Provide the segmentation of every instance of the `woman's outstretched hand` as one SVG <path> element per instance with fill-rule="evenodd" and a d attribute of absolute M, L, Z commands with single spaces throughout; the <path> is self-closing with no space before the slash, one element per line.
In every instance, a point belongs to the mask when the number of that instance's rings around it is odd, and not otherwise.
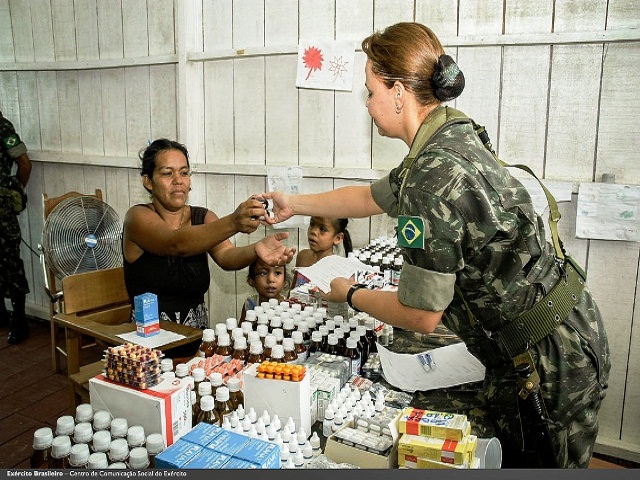
<path fill-rule="evenodd" d="M 289 236 L 289 232 L 280 232 L 269 236 L 268 236 L 259 241 L 255 245 L 255 252 L 264 262 L 271 266 L 283 266 L 289 263 L 293 258 L 296 251 L 296 247 L 288 247 L 280 242 Z"/>
<path fill-rule="evenodd" d="M 288 219 L 294 215 L 294 212 L 289 203 L 290 201 L 289 197 L 281 192 L 266 192 L 268 193 L 256 194 L 255 197 L 270 200 L 269 204 L 270 210 L 263 220 L 267 224 L 273 224 L 280 223 Z"/>

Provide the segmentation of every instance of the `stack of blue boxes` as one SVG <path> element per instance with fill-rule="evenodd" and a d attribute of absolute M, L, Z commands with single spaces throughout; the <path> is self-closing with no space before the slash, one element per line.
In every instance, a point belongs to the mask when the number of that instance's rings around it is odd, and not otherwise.
<path fill-rule="evenodd" d="M 252 438 L 223 429 L 217 426 L 201 422 L 155 458 L 156 468 L 181 469 L 280 469 L 280 449 L 276 444 L 255 438 Z"/>
<path fill-rule="evenodd" d="M 157 296 L 152 293 L 145 293 L 134 297 L 134 304 L 136 327 L 137 332 L 139 336 L 147 337 L 158 334 L 160 330 L 159 321 L 159 316 Z"/>

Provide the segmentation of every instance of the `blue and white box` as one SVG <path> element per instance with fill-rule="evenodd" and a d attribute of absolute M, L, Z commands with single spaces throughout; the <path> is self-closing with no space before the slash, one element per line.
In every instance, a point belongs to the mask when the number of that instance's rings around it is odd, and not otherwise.
<path fill-rule="evenodd" d="M 255 438 L 252 438 L 242 449 L 235 454 L 235 457 L 257 465 L 261 469 L 273 469 L 280 468 L 280 449 L 276 444 Z"/>
<path fill-rule="evenodd" d="M 182 468 L 198 454 L 204 448 L 200 445 L 178 439 L 173 445 L 163 451 L 155 457 L 156 467 L 159 468 L 172 468 L 170 469 Z"/>
<path fill-rule="evenodd" d="M 143 324 L 151 323 L 159 321 L 159 315 L 157 295 L 150 293 L 143 293 L 145 294 L 138 295 L 134 297 L 134 303 L 135 319 L 136 323 Z"/>

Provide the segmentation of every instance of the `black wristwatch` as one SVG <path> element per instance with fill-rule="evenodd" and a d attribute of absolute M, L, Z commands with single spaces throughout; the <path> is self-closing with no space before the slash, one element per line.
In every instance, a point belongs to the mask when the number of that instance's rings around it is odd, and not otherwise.
<path fill-rule="evenodd" d="M 360 289 L 362 288 L 366 288 L 368 287 L 364 284 L 356 283 L 351 286 L 348 291 L 346 298 L 346 300 L 348 304 L 353 310 L 357 312 L 361 312 L 361 310 L 360 310 L 353 305 L 352 301 L 352 297 L 355 291 Z"/>

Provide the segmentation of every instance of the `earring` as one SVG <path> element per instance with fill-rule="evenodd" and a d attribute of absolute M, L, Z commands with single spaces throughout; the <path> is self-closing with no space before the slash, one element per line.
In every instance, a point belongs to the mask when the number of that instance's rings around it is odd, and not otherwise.
<path fill-rule="evenodd" d="M 400 114 L 402 110 L 402 106 L 401 105 L 397 105 L 395 109 L 396 113 L 399 114 Z"/>

